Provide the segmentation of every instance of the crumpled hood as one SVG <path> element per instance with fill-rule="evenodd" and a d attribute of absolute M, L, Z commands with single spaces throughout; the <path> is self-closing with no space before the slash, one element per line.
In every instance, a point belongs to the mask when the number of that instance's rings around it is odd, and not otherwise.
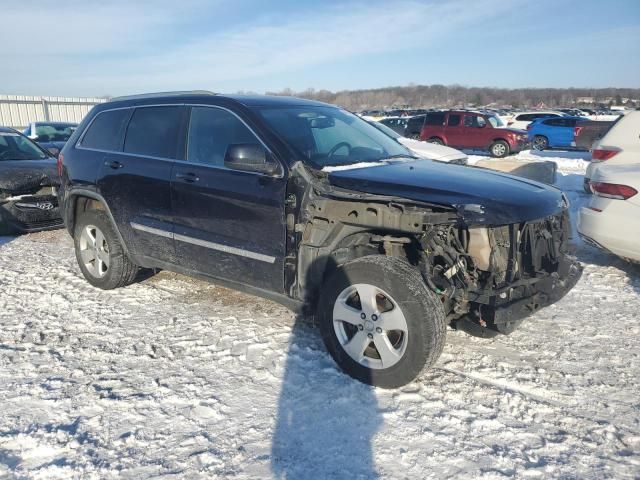
<path fill-rule="evenodd" d="M 494 225 L 501 225 L 539 219 L 559 212 L 565 205 L 561 190 L 534 181 L 477 167 L 454 165 L 425 160 L 412 161 L 384 164 L 379 166 L 331 172 L 328 178 L 332 185 L 346 189 L 380 195 L 400 197 L 411 200 L 455 207 L 469 225 L 481 224 Z"/>
<path fill-rule="evenodd" d="M 58 186 L 60 182 L 57 170 L 57 163 L 55 159 L 51 158 L 40 160 L 13 160 L 0 162 L 0 191 L 14 195 L 34 193 L 38 191 L 42 186 Z"/>

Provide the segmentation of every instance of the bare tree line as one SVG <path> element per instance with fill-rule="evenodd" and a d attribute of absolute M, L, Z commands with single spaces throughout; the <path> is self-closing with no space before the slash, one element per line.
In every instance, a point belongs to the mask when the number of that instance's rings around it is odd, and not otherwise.
<path fill-rule="evenodd" d="M 458 85 L 411 85 L 359 90 L 347 90 L 335 92 L 311 89 L 300 92 L 295 92 L 288 88 L 278 92 L 266 92 L 272 95 L 290 95 L 339 105 L 347 109 L 355 111 L 396 107 L 413 108 L 483 106 L 489 105 L 520 108 L 542 105 L 549 107 L 598 105 L 598 106 L 625 105 L 631 107 L 639 107 L 640 89 L 632 88 L 519 88 L 513 89 L 486 87 L 469 87 Z"/>

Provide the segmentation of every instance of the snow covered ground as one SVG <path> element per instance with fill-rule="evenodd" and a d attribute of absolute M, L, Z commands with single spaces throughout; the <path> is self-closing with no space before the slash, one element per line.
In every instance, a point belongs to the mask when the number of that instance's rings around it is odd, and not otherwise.
<path fill-rule="evenodd" d="M 405 388 L 389 391 L 367 387 L 341 374 L 323 347 L 316 326 L 278 305 L 165 271 L 125 289 L 107 292 L 94 289 L 80 277 L 69 236 L 62 231 L 0 239 L 0 478 L 120 478 L 129 479 L 168 478 L 411 479 L 480 478 L 639 478 L 640 468 L 640 270 L 580 242 L 578 253 L 586 268 L 580 283 L 562 301 L 535 314 L 511 335 L 484 341 L 450 330 L 447 345 L 438 365 Z M 574 212 L 587 198 L 582 192 L 583 154 L 555 152 L 542 154 L 560 165 L 559 185 L 568 192 Z M 519 157 L 542 155 L 524 151 Z"/>

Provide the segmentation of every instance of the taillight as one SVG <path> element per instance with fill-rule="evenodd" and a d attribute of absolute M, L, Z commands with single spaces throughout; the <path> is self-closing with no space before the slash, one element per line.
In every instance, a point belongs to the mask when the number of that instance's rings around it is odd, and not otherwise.
<path fill-rule="evenodd" d="M 632 197 L 639 192 L 634 188 L 626 185 L 615 184 L 600 182 L 590 182 L 590 186 L 594 194 L 602 197 L 625 200 Z"/>
<path fill-rule="evenodd" d="M 59 177 L 62 177 L 63 165 L 64 157 L 61 152 L 57 158 L 57 169 Z"/>
<path fill-rule="evenodd" d="M 584 127 L 578 126 L 577 125 L 574 129 L 574 137 L 578 137 L 579 136 L 581 131 Z"/>
<path fill-rule="evenodd" d="M 592 159 L 595 160 L 605 161 L 612 158 L 613 157 L 619 153 L 619 150 L 594 149 L 596 150 L 592 150 Z"/>

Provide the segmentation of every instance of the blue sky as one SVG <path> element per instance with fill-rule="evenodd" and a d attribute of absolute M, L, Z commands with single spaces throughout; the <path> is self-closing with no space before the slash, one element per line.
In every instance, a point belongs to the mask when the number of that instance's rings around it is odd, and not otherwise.
<path fill-rule="evenodd" d="M 552 0 L 350 1 L 170 0 L 118 0 L 94 2 L 87 0 L 24 0 L 7 2 L 1 7 L 0 50 L 0 93 L 38 95 L 98 96 L 181 89 L 207 89 L 220 92 L 321 89 L 336 90 L 433 83 L 505 87 L 640 87 L 640 0 Z"/>

